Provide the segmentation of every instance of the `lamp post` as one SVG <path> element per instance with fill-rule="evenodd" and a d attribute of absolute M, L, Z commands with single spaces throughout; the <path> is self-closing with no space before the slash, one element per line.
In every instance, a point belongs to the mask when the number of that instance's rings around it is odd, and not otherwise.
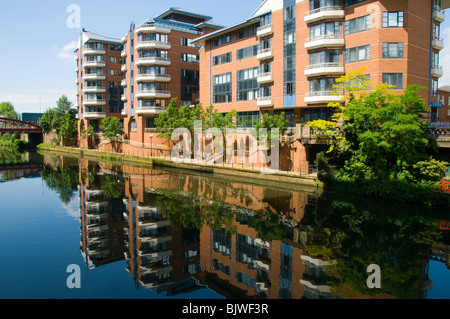
<path fill-rule="evenodd" d="M 152 141 L 153 135 L 151 134 L 148 136 L 150 137 L 151 147 L 151 152 L 150 157 L 152 157 L 152 150 L 153 146 Z"/>

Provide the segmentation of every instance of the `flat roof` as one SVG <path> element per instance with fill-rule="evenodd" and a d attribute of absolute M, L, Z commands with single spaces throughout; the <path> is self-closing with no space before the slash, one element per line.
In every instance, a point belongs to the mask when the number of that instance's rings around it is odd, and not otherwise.
<path fill-rule="evenodd" d="M 185 9 L 172 7 L 170 8 L 155 18 L 162 19 L 163 19 L 173 13 L 176 13 L 184 15 L 198 18 L 207 20 L 211 20 L 213 18 L 210 16 L 206 15 L 187 10 Z"/>
<path fill-rule="evenodd" d="M 194 44 L 199 44 L 204 45 L 206 42 L 208 40 L 227 33 L 241 28 L 252 24 L 260 20 L 260 15 L 258 15 L 236 24 L 228 27 L 223 28 L 214 32 L 208 34 L 195 39 L 191 42 Z"/>

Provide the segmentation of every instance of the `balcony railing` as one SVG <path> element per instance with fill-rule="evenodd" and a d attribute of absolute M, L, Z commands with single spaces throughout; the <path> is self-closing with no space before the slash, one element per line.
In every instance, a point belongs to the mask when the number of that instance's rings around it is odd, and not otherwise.
<path fill-rule="evenodd" d="M 439 51 L 443 49 L 444 47 L 444 39 L 439 37 L 434 37 L 432 41 L 432 45 L 433 49 L 439 50 Z"/>
<path fill-rule="evenodd" d="M 172 79 L 171 78 L 170 76 L 166 74 L 156 73 L 147 73 L 143 74 L 138 74 L 136 77 L 136 82 L 154 81 L 163 82 L 168 82 Z"/>
<path fill-rule="evenodd" d="M 169 91 L 152 89 L 142 89 L 144 90 L 140 90 L 136 93 L 136 97 L 139 98 L 146 97 L 165 98 L 170 98 L 171 94 Z"/>
<path fill-rule="evenodd" d="M 150 40 L 148 41 L 142 41 L 137 44 L 136 47 L 137 50 L 151 48 L 167 49 L 168 51 L 171 47 L 171 44 L 167 42 L 158 41 L 154 40 Z"/>
<path fill-rule="evenodd" d="M 102 99 L 89 99 L 85 100 L 83 104 L 86 105 L 104 105 L 106 104 L 106 100 Z"/>
<path fill-rule="evenodd" d="M 272 48 L 267 48 L 259 50 L 258 50 L 257 54 L 257 58 L 258 60 L 262 60 L 269 59 L 273 57 L 273 52 Z"/>
<path fill-rule="evenodd" d="M 273 100 L 272 96 L 260 96 L 257 101 L 257 105 L 260 107 L 272 107 L 274 103 L 273 104 Z"/>
<path fill-rule="evenodd" d="M 443 67 L 441 66 L 433 65 L 431 69 L 431 74 L 433 77 L 437 77 L 439 78 L 443 76 Z"/>
<path fill-rule="evenodd" d="M 166 109 L 165 107 L 153 106 L 139 106 L 136 111 L 137 114 L 159 114 L 163 113 Z"/>
<path fill-rule="evenodd" d="M 305 102 L 308 104 L 324 104 L 334 102 L 340 102 L 344 101 L 342 96 L 337 94 L 336 91 L 314 91 L 309 93 L 307 97 L 305 97 Z"/>
<path fill-rule="evenodd" d="M 258 37 L 262 37 L 270 35 L 273 33 L 273 29 L 272 24 L 268 24 L 257 28 L 257 35 Z"/>
<path fill-rule="evenodd" d="M 136 61 L 136 65 L 154 64 L 161 65 L 170 65 L 171 63 L 169 59 L 168 58 L 160 57 L 141 57 Z"/>
<path fill-rule="evenodd" d="M 272 72 L 266 72 L 264 73 L 260 73 L 257 78 L 257 82 L 260 84 L 263 84 L 273 82 L 273 77 Z"/>
<path fill-rule="evenodd" d="M 323 63 L 313 64 L 305 67 L 305 75 L 308 76 L 328 75 L 329 74 L 341 74 L 345 73 L 343 65 L 339 62 L 327 62 Z"/>
<path fill-rule="evenodd" d="M 313 37 L 308 38 L 305 44 L 305 48 L 310 49 L 314 49 L 322 47 L 342 46 L 346 45 L 343 37 L 339 34 L 324 34 L 326 35 L 321 35 Z"/>
<path fill-rule="evenodd" d="M 445 21 L 445 11 L 438 6 L 434 6 L 433 17 L 434 20 L 440 23 L 444 21 Z"/>
<path fill-rule="evenodd" d="M 345 14 L 341 7 L 339 6 L 324 6 L 307 12 L 305 18 L 304 17 L 305 22 L 310 23 L 318 21 L 324 19 L 339 18 L 343 18 Z"/>

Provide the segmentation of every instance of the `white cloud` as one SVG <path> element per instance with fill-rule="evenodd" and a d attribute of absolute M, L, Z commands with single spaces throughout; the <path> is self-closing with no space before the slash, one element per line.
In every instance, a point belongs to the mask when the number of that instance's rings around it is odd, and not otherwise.
<path fill-rule="evenodd" d="M 76 54 L 74 52 L 75 48 L 76 50 L 77 43 L 76 41 L 72 41 L 62 47 L 61 49 L 57 46 L 53 45 L 52 48 L 57 49 L 58 53 L 57 54 L 57 58 L 68 61 L 73 62 L 76 56 Z"/>

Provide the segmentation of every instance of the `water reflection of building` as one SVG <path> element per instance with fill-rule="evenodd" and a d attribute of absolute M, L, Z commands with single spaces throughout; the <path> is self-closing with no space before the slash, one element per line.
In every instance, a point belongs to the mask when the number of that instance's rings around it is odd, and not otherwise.
<path fill-rule="evenodd" d="M 191 175 L 182 175 L 136 167 L 114 167 L 110 164 L 103 163 L 98 166 L 85 168 L 96 178 L 84 179 L 82 197 L 83 225 L 85 230 L 83 251 L 96 266 L 115 260 L 107 252 L 111 250 L 110 239 L 112 233 L 123 234 L 122 258 L 128 261 L 127 269 L 137 288 L 141 287 L 169 295 L 175 295 L 207 287 L 228 298 L 299 299 L 338 298 L 329 283 L 337 279 L 326 276 L 325 268 L 335 263 L 333 259 L 309 255 L 304 250 L 310 243 L 325 243 L 324 230 L 315 225 L 313 210 L 316 206 L 316 196 L 310 193 L 275 190 L 260 186 L 223 181 Z M 170 204 L 170 198 L 165 202 L 168 192 L 175 198 L 185 198 L 188 207 L 192 201 L 192 209 L 199 209 L 195 203 L 202 201 L 211 205 L 218 204 L 222 217 L 231 215 L 231 220 L 222 219 L 215 227 L 204 225 L 200 230 L 194 227 L 183 227 L 180 222 L 172 223 L 162 202 Z M 111 212 L 111 201 L 105 196 L 103 187 L 107 180 L 107 175 L 120 173 L 123 183 L 121 191 L 120 203 L 114 202 L 120 209 L 120 222 L 112 228 L 104 212 Z M 418 275 L 422 280 L 414 293 L 418 296 L 426 295 L 426 264 Z M 282 228 L 283 236 L 264 240 L 264 229 L 278 226 Z M 271 214 L 276 217 L 276 224 L 261 225 L 270 218 Z M 393 297 L 383 293 L 379 298 Z M 94 172 L 101 172 L 105 175 L 95 175 Z M 173 210 L 177 211 L 177 206 L 171 206 Z M 370 298 L 362 295 L 357 298 Z M 93 225 L 88 221 L 96 221 Z"/>
<path fill-rule="evenodd" d="M 138 283 L 146 288 L 168 295 L 172 295 L 203 288 L 193 276 L 200 271 L 199 262 L 199 230 L 184 227 L 180 225 L 172 227 L 168 219 L 162 212 L 161 208 L 156 206 L 156 200 L 159 195 L 155 188 L 167 187 L 166 183 L 170 181 L 170 176 L 152 171 L 135 168 L 126 168 L 124 173 L 125 179 L 125 194 L 123 215 L 126 219 L 127 247 L 126 257 L 130 266 L 127 269 L 138 287 Z"/>
<path fill-rule="evenodd" d="M 113 198 L 105 195 L 102 185 L 105 185 L 105 176 L 97 174 L 98 168 L 90 165 L 87 161 L 80 160 L 79 172 L 80 182 L 79 186 L 81 235 L 80 249 L 87 267 L 91 269 L 110 263 L 124 259 L 125 245 L 123 231 L 125 223 L 121 215 L 122 209 L 121 198 Z"/>

